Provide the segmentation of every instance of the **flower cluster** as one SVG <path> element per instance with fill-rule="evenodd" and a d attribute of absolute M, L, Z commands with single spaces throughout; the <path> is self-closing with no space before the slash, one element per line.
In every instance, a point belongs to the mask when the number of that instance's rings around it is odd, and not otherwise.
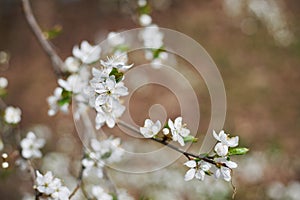
<path fill-rule="evenodd" d="M 187 139 L 191 140 L 196 139 L 192 137 L 194 136 L 190 136 L 190 131 L 187 127 L 186 129 L 186 124 L 182 124 L 182 117 L 177 117 L 174 121 L 174 122 L 170 119 L 169 118 L 168 122 L 165 127 L 162 131 L 163 135 L 163 139 L 173 139 L 171 140 L 176 141 L 182 146 L 184 146 Z M 140 133 L 146 138 L 148 138 L 157 137 L 157 136 L 161 130 L 161 122 L 157 120 L 155 123 L 149 119 L 146 119 L 144 123 L 144 127 L 140 127 Z"/>
<path fill-rule="evenodd" d="M 191 169 L 186 172 L 185 179 L 187 181 L 193 179 L 194 177 L 200 180 L 204 180 L 205 174 L 210 175 L 214 174 L 215 178 L 220 178 L 226 181 L 231 181 L 231 175 L 232 169 L 236 168 L 237 164 L 229 159 L 231 155 L 242 155 L 248 152 L 248 148 L 241 148 L 237 147 L 239 139 L 238 136 L 230 138 L 228 134 L 226 134 L 223 130 L 218 134 L 213 130 L 213 135 L 217 142 L 214 148 L 214 155 L 207 154 L 204 158 L 200 157 L 200 156 L 186 162 L 185 165 Z M 204 160 L 205 157 L 208 160 Z"/>
<path fill-rule="evenodd" d="M 60 179 L 54 177 L 52 173 L 53 172 L 48 171 L 45 175 L 42 174 L 38 171 L 36 171 L 36 187 L 35 185 L 36 190 L 40 193 L 41 196 L 46 198 L 50 200 L 68 200 L 69 198 L 70 192 L 68 188 L 62 185 L 62 183 Z"/>
<path fill-rule="evenodd" d="M 107 164 L 115 163 L 120 161 L 122 156 L 124 152 L 122 148 L 120 146 L 121 140 L 118 138 L 110 138 L 101 141 L 94 139 L 91 140 L 91 147 L 92 151 L 88 153 L 84 159 L 82 160 L 82 164 L 84 168 L 84 175 L 87 176 L 93 173 L 94 173 L 100 178 L 104 177 L 103 176 L 103 167 Z"/>
<path fill-rule="evenodd" d="M 21 151 L 22 156 L 26 159 L 41 158 L 42 156 L 42 154 L 40 150 L 45 144 L 45 140 L 42 138 L 37 138 L 35 134 L 32 132 L 28 132 L 26 137 L 25 138 L 21 140 L 20 145 L 22 150 Z"/>
<path fill-rule="evenodd" d="M 47 115 L 51 116 L 55 115 L 59 110 L 66 113 L 68 110 L 72 99 L 72 95 L 78 102 L 88 103 L 88 93 L 89 95 L 88 87 L 88 83 L 90 76 L 90 74 L 87 67 L 100 59 L 101 52 L 101 48 L 98 46 L 94 46 L 90 45 L 87 41 L 82 41 L 80 48 L 76 45 L 73 49 L 73 57 L 71 56 L 66 59 L 64 63 L 64 69 L 69 76 L 65 79 L 58 79 L 58 83 L 59 87 L 54 90 L 54 94 L 47 99 L 50 108 Z"/>

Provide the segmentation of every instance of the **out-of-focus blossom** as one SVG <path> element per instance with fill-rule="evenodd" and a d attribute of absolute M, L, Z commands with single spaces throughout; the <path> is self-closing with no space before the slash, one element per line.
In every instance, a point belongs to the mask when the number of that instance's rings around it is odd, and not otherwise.
<path fill-rule="evenodd" d="M 119 46 L 120 45 L 124 43 L 125 41 L 125 39 L 119 34 L 115 32 L 110 32 L 107 37 L 108 43 L 113 47 Z"/>
<path fill-rule="evenodd" d="M 87 41 L 82 41 L 80 48 L 77 46 L 74 47 L 72 52 L 74 56 L 75 57 L 79 59 L 84 63 L 86 64 L 90 64 L 99 60 L 101 52 L 101 50 L 100 46 L 97 45 L 95 46 L 90 45 Z"/>
<path fill-rule="evenodd" d="M 130 196 L 126 190 L 122 189 L 118 189 L 117 194 L 118 200 L 134 200 L 134 198 Z"/>
<path fill-rule="evenodd" d="M 158 49 L 162 47 L 163 45 L 163 38 L 164 36 L 162 32 L 160 31 L 158 26 L 154 24 L 151 25 L 146 27 L 141 31 L 139 36 L 143 41 L 145 47 L 147 48 Z"/>
<path fill-rule="evenodd" d="M 4 77 L 0 77 L 0 88 L 4 88 L 3 89 L 7 87 L 8 83 L 8 80 Z"/>
<path fill-rule="evenodd" d="M 111 195 L 104 191 L 104 189 L 100 186 L 93 186 L 92 189 L 92 194 L 95 199 L 100 200 L 113 200 L 113 197 Z"/>
<path fill-rule="evenodd" d="M 53 95 L 48 97 L 47 100 L 48 103 L 50 108 L 49 107 L 48 114 L 49 116 L 53 116 L 60 110 L 65 113 L 69 112 L 68 111 L 69 105 L 69 103 L 66 103 L 62 105 L 58 105 L 58 102 L 61 98 L 63 90 L 61 87 L 57 87 L 54 91 L 54 93 Z"/>
<path fill-rule="evenodd" d="M 78 59 L 71 56 L 69 58 L 68 56 L 64 62 L 65 66 L 65 68 L 66 70 L 71 73 L 75 73 L 79 71 L 80 65 L 80 61 Z"/>
<path fill-rule="evenodd" d="M 8 106 L 5 110 L 4 119 L 7 123 L 12 124 L 16 124 L 20 122 L 21 120 L 21 113 L 22 113 L 20 108 L 15 107 L 11 106 Z"/>
<path fill-rule="evenodd" d="M 40 158 L 42 157 L 42 154 L 40 150 L 45 144 L 45 140 L 41 138 L 37 138 L 35 134 L 32 132 L 28 132 L 26 138 L 22 139 L 20 143 L 22 150 L 21 152 L 23 157 L 27 159 Z"/>
<path fill-rule="evenodd" d="M 142 14 L 139 18 L 139 22 L 141 26 L 149 26 L 151 24 L 152 20 L 151 16 L 150 16 L 146 14 Z"/>

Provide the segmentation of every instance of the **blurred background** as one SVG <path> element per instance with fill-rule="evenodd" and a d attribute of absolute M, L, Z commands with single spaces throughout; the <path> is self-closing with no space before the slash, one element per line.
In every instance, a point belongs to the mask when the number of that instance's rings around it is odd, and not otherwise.
<path fill-rule="evenodd" d="M 193 38 L 205 48 L 217 65 L 224 81 L 227 97 L 227 115 L 224 129 L 235 135 L 239 135 L 242 145 L 250 148 L 251 152 L 238 161 L 239 168 L 234 174 L 234 182 L 237 187 L 236 199 L 300 199 L 300 160 L 299 156 L 300 106 L 299 100 L 300 70 L 300 2 L 296 0 L 235 0 L 209 1 L 151 0 L 153 21 L 160 26 L 180 31 Z M 19 106 L 22 110 L 22 121 L 21 125 L 23 130 L 34 130 L 48 140 L 45 152 L 55 152 L 46 155 L 44 159 L 50 160 L 51 166 L 45 166 L 45 161 L 38 161 L 36 165 L 49 169 L 60 169 L 57 176 L 63 176 L 66 182 L 74 182 L 81 150 L 81 143 L 76 133 L 71 115 L 59 114 L 53 118 L 47 115 L 48 106 L 46 99 L 57 85 L 56 78 L 51 68 L 51 63 L 27 25 L 20 0 L 0 0 L 0 75 L 9 79 L 8 94 L 4 101 L 10 105 Z M 61 29 L 61 33 L 51 41 L 59 55 L 64 59 L 71 54 L 73 46 L 85 39 L 92 43 L 100 42 L 108 32 L 137 28 L 133 11 L 135 0 L 31 0 L 33 11 L 42 29 L 46 31 L 55 28 Z M 230 184 L 211 181 L 212 187 L 198 182 L 185 183 L 181 180 L 186 169 L 181 162 L 154 173 L 145 175 L 111 174 L 117 185 L 126 189 L 137 199 L 142 196 L 152 199 L 231 199 L 232 190 Z M 25 193 L 31 193 L 30 179 L 21 172 L 14 168 L 1 173 L 0 194 L 2 200 L 22 199 Z M 209 98 L 206 91 L 197 95 L 203 103 L 207 102 L 207 109 L 200 110 L 203 123 L 199 130 L 205 130 L 210 117 Z M 5 151 L 10 151 L 12 147 L 8 145 Z M 142 120 L 137 123 L 142 125 Z"/>

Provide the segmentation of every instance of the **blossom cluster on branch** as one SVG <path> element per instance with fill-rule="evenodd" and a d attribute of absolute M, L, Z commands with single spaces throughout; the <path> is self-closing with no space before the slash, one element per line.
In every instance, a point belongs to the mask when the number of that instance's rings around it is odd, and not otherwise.
<path fill-rule="evenodd" d="M 75 45 L 72 50 L 72 55 L 66 58 L 60 67 L 61 73 L 57 81 L 58 86 L 54 90 L 53 94 L 46 99 L 49 105 L 48 115 L 53 116 L 59 112 L 68 113 L 70 105 L 74 102 L 78 108 L 73 115 L 77 119 L 82 118 L 84 113 L 93 110 L 95 117 L 94 128 L 99 129 L 103 127 L 114 128 L 117 124 L 122 125 L 119 120 L 126 108 L 123 104 L 123 98 L 129 94 L 128 89 L 124 83 L 126 72 L 132 68 L 134 64 L 128 64 L 129 60 L 127 53 L 129 47 L 124 37 L 116 32 L 110 32 L 107 37 L 111 52 L 104 51 L 99 45 L 93 45 L 86 41 L 82 41 L 80 45 Z M 81 169 L 77 178 L 77 186 L 72 190 L 66 187 L 61 179 L 55 177 L 50 170 L 43 174 L 32 165 L 32 160 L 43 158 L 42 149 L 47 141 L 30 130 L 23 139 L 19 139 L 16 152 L 17 156 L 16 163 L 22 169 L 28 169 L 32 176 L 35 193 L 35 199 L 64 200 L 72 199 L 79 189 L 87 199 L 108 200 L 130 200 L 134 199 L 125 191 L 116 188 L 110 189 L 92 183 L 88 183 L 90 187 L 86 187 L 85 179 L 90 176 L 95 177 L 99 180 L 104 180 L 113 185 L 112 181 L 108 175 L 106 169 L 107 164 L 117 163 L 121 161 L 124 153 L 121 143 L 121 139 L 111 136 L 101 140 L 97 137 L 90 140 L 90 148 L 83 148 L 83 156 L 80 162 Z M 150 119 L 146 119 L 142 128 L 136 129 L 127 124 L 122 123 L 132 131 L 154 141 L 166 146 L 182 154 L 188 159 L 184 164 L 189 169 L 183 178 L 186 182 L 195 178 L 203 181 L 206 175 L 230 181 L 232 180 L 232 171 L 238 165 L 231 160 L 231 156 L 247 154 L 248 148 L 238 147 L 239 137 L 231 137 L 223 131 L 213 133 L 216 143 L 212 151 L 204 154 L 193 154 L 179 148 L 189 143 L 196 143 L 198 140 L 183 121 L 183 117 L 179 116 L 175 120 L 169 119 L 163 126 L 161 121 L 154 122 Z M 150 14 L 150 4 L 145 0 L 138 0 L 137 5 L 138 22 L 143 28 L 139 35 L 145 47 L 145 57 L 154 68 L 159 68 L 168 57 L 163 44 L 164 35 L 152 21 Z M 0 98 L 1 118 L 0 123 L 9 130 L 17 128 L 21 120 L 21 108 L 6 105 L 1 99 L 6 95 L 7 78 L 0 77 Z M 1 163 L 3 168 L 8 168 L 8 153 L 1 155 L 5 162 Z M 27 0 L 23 0 L 26 14 L 31 15 Z M 49 52 L 59 58 L 54 50 L 48 48 Z M 3 149 L 2 139 L 0 139 L 0 149 Z M 40 28 L 33 25 L 33 29 Z M 49 45 L 42 37 L 42 41 Z"/>

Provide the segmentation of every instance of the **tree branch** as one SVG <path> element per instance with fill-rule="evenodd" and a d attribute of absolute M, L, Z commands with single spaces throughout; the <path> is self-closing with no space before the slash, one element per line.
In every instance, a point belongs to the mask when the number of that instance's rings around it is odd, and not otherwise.
<path fill-rule="evenodd" d="M 39 42 L 41 46 L 51 59 L 54 72 L 58 77 L 61 77 L 63 73 L 62 70 L 64 63 L 53 48 L 50 43 L 45 37 L 34 16 L 31 8 L 29 0 L 22 0 L 23 8 L 26 19 L 32 31 L 36 37 Z"/>
<path fill-rule="evenodd" d="M 212 164 L 215 165 L 217 164 L 214 160 L 209 158 L 208 156 L 198 155 L 192 153 L 186 152 L 183 150 L 178 148 L 174 145 L 171 144 L 164 140 L 161 140 L 157 138 L 149 138 L 152 140 L 156 142 L 164 145 L 182 154 L 188 158 L 190 161 L 191 157 L 200 159 Z M 140 131 L 131 125 L 119 119 L 118 124 L 129 129 L 134 132 L 140 135 Z"/>

